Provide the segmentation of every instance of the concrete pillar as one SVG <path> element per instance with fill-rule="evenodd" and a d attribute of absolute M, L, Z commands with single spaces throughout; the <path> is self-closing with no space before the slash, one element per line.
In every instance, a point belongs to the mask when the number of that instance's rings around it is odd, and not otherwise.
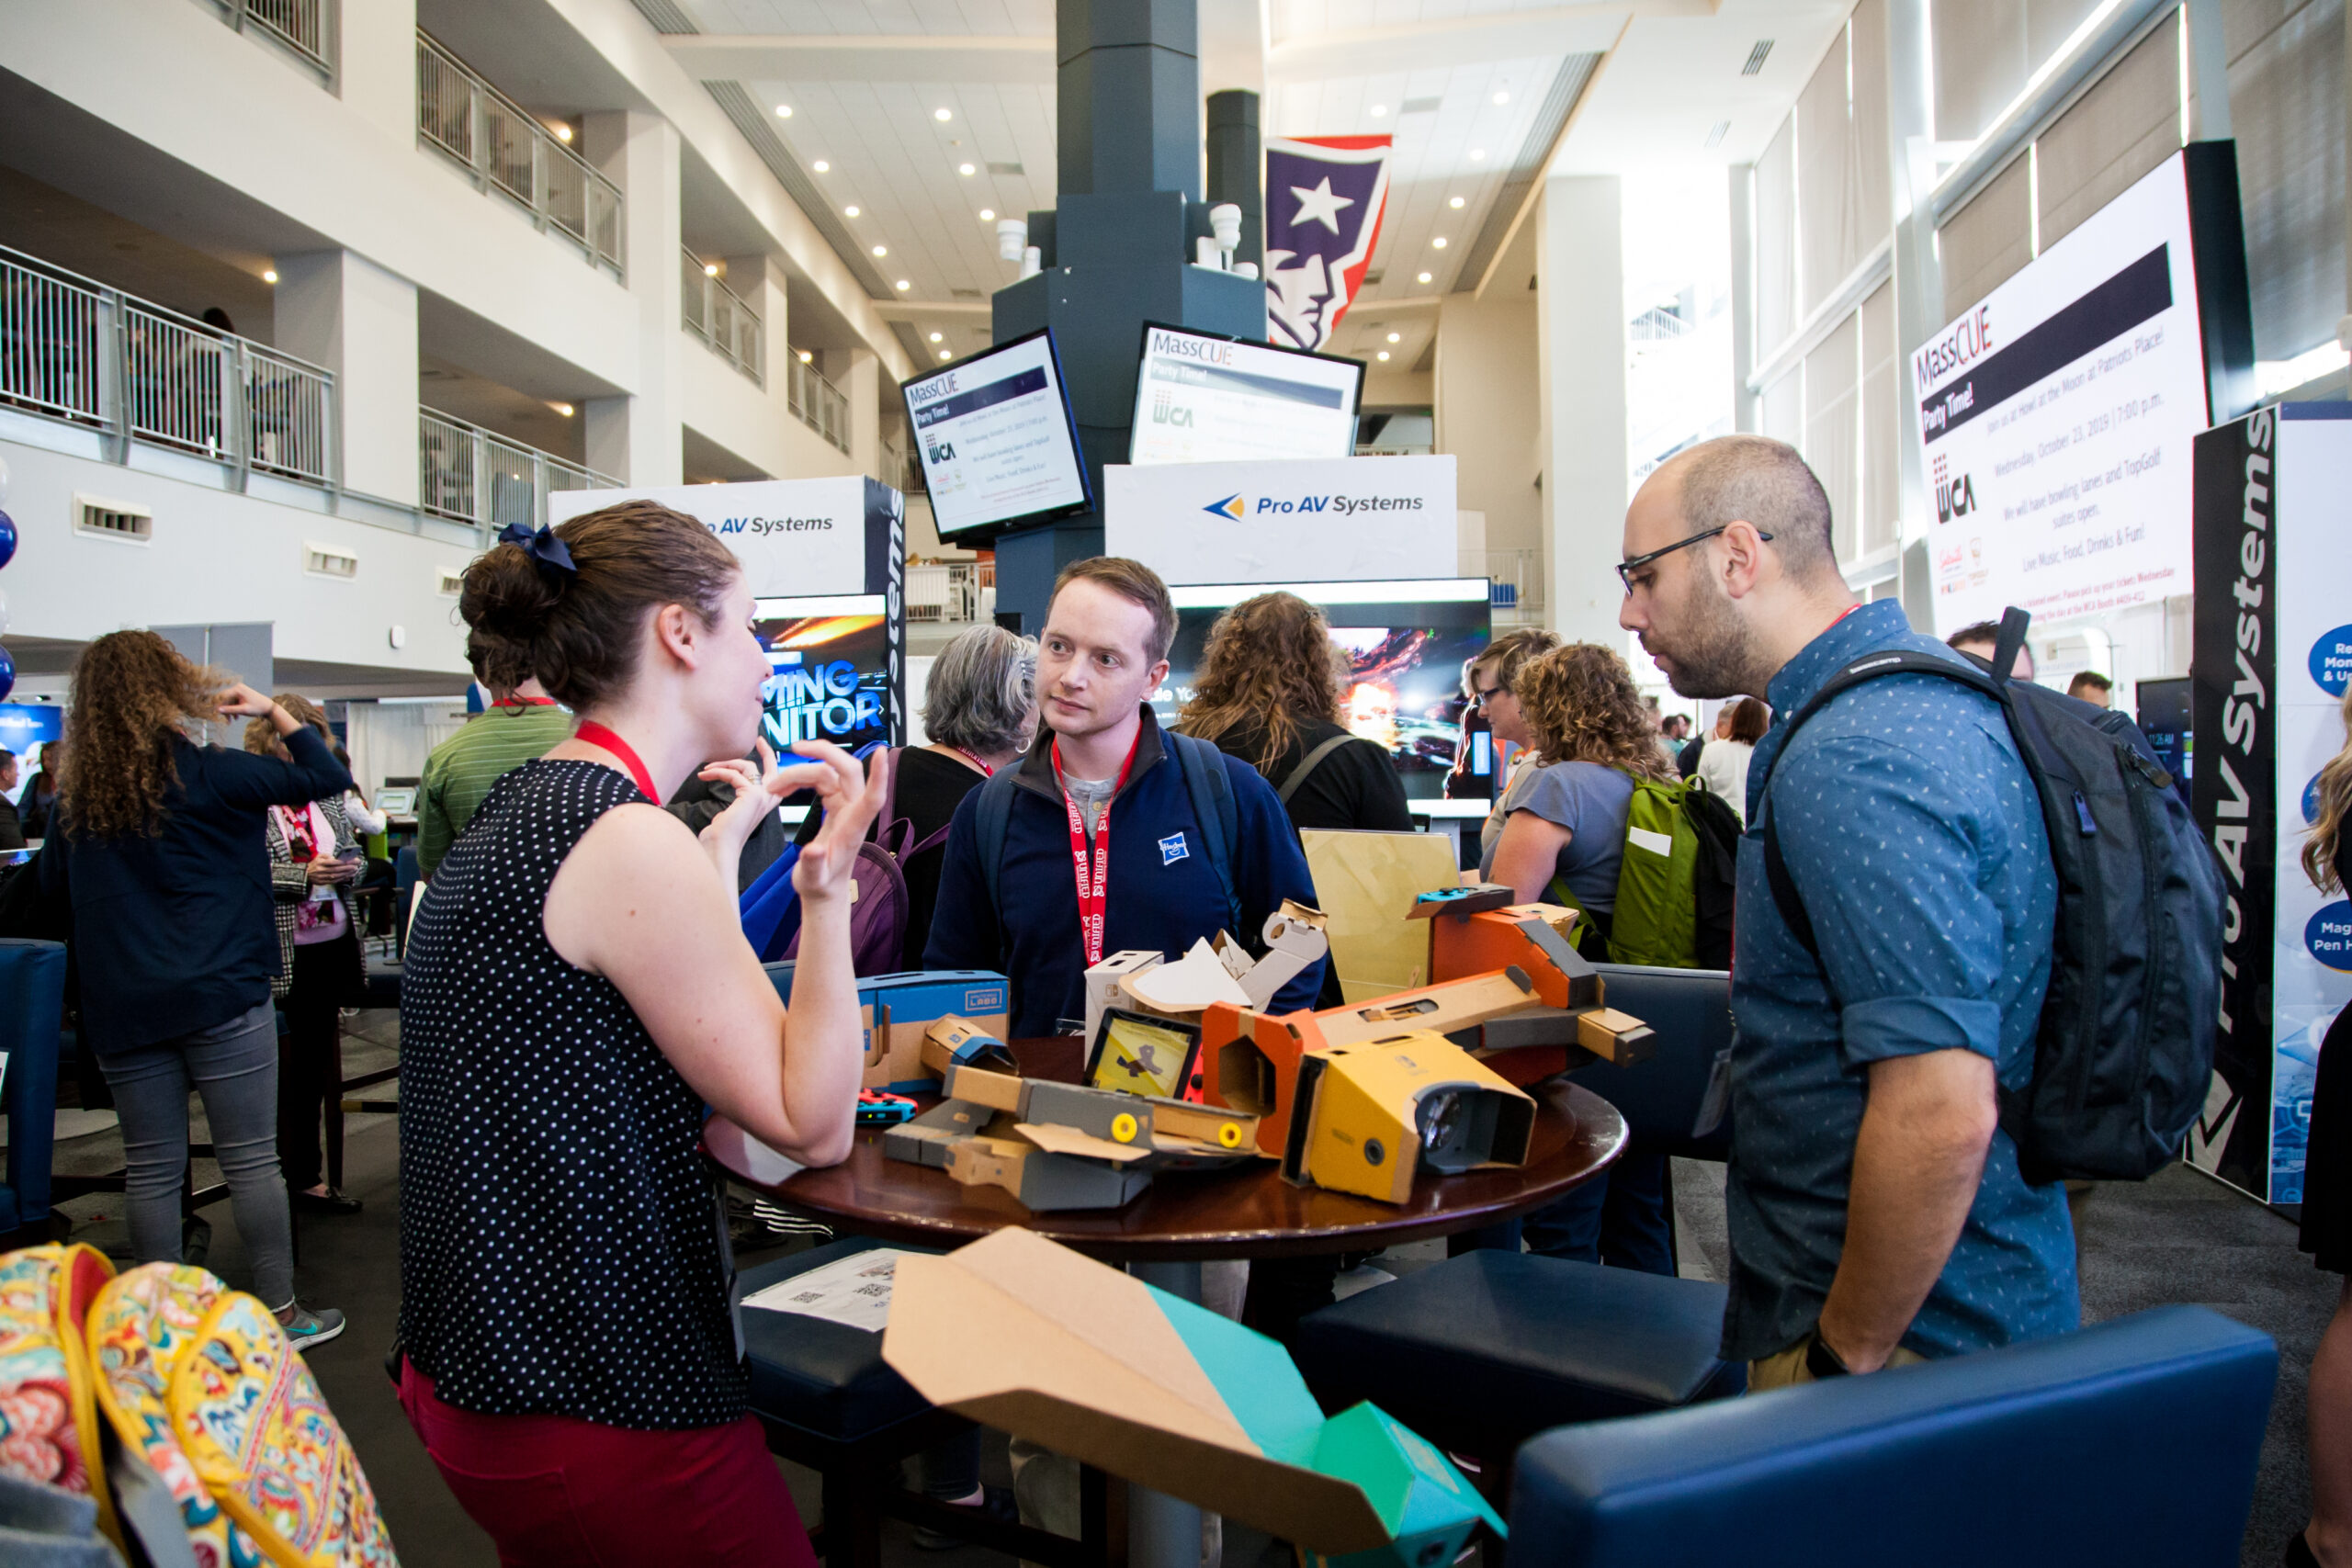
<path fill-rule="evenodd" d="M 1621 185 L 1617 176 L 1563 176 L 1547 180 L 1538 219 L 1538 320 L 1540 412 L 1544 456 L 1542 520 L 1548 568 L 1547 620 L 1563 637 L 1623 649 L 1627 636 L 1616 624 L 1622 592 L 1612 567 L 1622 557 L 1622 529 L 1628 497 L 1627 367 L 1628 348 L 1623 261 Z"/>
<path fill-rule="evenodd" d="M 606 111 L 583 116 L 582 154 L 621 188 L 625 197 L 624 249 L 628 291 L 637 308 L 639 345 L 638 384 L 628 396 L 588 400 L 582 412 L 587 466 L 637 486 L 677 484 L 684 479 L 680 383 L 684 337 L 682 296 L 680 141 L 676 130 L 662 116 L 636 111 Z"/>
<path fill-rule="evenodd" d="M 1523 288 L 1497 288 L 1484 296 L 1448 294 L 1441 303 L 1433 359 L 1435 451 L 1457 457 L 1458 506 L 1484 516 L 1479 561 L 1464 565 L 1466 576 L 1486 574 L 1486 551 L 1532 550 L 1540 569 L 1527 587 L 1538 590 L 1544 532 L 1543 497 L 1536 481 L 1542 468 L 1539 363 L 1527 350 L 1538 333 L 1538 296 Z"/>
<path fill-rule="evenodd" d="M 1263 265 L 1263 168 L 1259 94 L 1240 89 L 1230 89 L 1210 95 L 1207 100 L 1206 167 L 1206 200 L 1213 205 L 1229 201 L 1240 207 L 1242 215 L 1239 242 L 1233 254 L 1236 261 Z"/>
<path fill-rule="evenodd" d="M 1932 499 L 1917 432 L 1919 396 L 1911 354 L 1943 324 L 1943 287 L 1928 197 L 1939 172 L 1934 148 L 1931 39 L 1928 0 L 1887 0 L 1889 170 L 1894 186 L 1890 210 L 1895 215 L 1893 265 L 1897 323 L 1898 478 L 1902 546 L 1900 592 L 1906 616 L 1917 629 L 1933 627 L 1933 601 L 1926 536 Z"/>
<path fill-rule="evenodd" d="M 1201 198 L 1203 150 L 1197 9 L 1193 0 L 1057 0 L 1058 192 L 1064 198 L 1071 195 L 1177 191 L 1192 201 Z"/>
<path fill-rule="evenodd" d="M 847 378 L 837 382 L 848 401 L 851 445 L 850 466 L 855 471 L 897 482 L 885 474 L 880 425 L 880 362 L 872 352 L 860 348 L 852 351 Z"/>
<path fill-rule="evenodd" d="M 278 348 L 325 367 L 335 374 L 334 420 L 343 489 L 410 506 L 419 500 L 417 301 L 415 286 L 350 251 L 334 250 L 275 257 L 279 277 L 274 298 L 274 334 Z"/>
<path fill-rule="evenodd" d="M 336 85 L 344 105 L 404 146 L 413 145 L 418 131 L 415 71 L 417 25 L 414 0 L 368 0 L 364 4 L 340 6 L 337 25 L 341 35 Z"/>

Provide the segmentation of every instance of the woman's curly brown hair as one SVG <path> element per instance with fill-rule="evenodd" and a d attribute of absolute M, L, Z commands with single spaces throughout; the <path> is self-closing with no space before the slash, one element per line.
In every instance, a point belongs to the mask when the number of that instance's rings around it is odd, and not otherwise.
<path fill-rule="evenodd" d="M 1259 726 L 1266 732 L 1260 767 L 1283 756 L 1305 726 L 1342 722 L 1344 655 L 1331 639 L 1329 624 L 1320 610 L 1291 592 L 1274 592 L 1247 599 L 1221 615 L 1211 628 L 1192 698 L 1184 705 L 1176 728 L 1187 735 L 1213 741 L 1234 728 Z"/>
<path fill-rule="evenodd" d="M 1522 666 L 1510 683 L 1536 750 L 1547 764 L 1569 760 L 1591 762 L 1668 783 L 1674 776 L 1657 742 L 1656 727 L 1623 656 L 1605 647 L 1586 643 L 1567 644 Z"/>
<path fill-rule="evenodd" d="M 74 668 L 60 788 L 62 819 L 74 837 L 100 839 L 160 833 L 166 793 L 179 782 L 171 741 L 184 723 L 218 719 L 217 694 L 231 679 L 212 669 L 193 665 L 158 633 L 133 629 L 104 635 L 86 647 Z"/>

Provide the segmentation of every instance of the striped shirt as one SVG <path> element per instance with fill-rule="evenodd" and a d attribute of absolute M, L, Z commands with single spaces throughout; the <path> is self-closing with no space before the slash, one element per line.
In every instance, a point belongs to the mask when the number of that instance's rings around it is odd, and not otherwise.
<path fill-rule="evenodd" d="M 561 706 L 541 703 L 494 707 L 471 717 L 460 732 L 434 750 L 424 765 L 421 780 L 418 855 L 423 875 L 432 876 L 497 780 L 510 770 L 540 756 L 571 735 L 574 716 Z"/>

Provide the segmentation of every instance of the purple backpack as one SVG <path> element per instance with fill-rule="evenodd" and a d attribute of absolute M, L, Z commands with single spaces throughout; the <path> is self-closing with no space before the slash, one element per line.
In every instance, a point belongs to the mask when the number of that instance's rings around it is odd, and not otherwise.
<path fill-rule="evenodd" d="M 891 779 L 871 838 L 860 844 L 851 874 L 854 887 L 850 919 L 854 973 L 860 978 L 899 972 L 911 905 L 902 868 L 910 858 L 945 843 L 951 827 L 944 826 L 918 842 L 911 842 L 915 824 L 898 813 L 896 799 L 903 747 L 891 749 Z M 799 942 L 797 907 L 792 916 L 796 927 L 780 954 L 784 960 L 797 960 Z"/>

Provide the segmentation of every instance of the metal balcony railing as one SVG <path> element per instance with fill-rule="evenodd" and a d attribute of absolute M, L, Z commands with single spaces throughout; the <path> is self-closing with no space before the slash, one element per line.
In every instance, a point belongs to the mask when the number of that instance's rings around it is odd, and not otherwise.
<path fill-rule="evenodd" d="M 796 350 L 788 363 L 787 401 L 790 412 L 844 453 L 851 451 L 848 399 Z"/>
<path fill-rule="evenodd" d="M 0 404 L 104 432 L 124 444 L 133 441 L 215 459 L 241 475 L 256 470 L 333 489 L 338 482 L 332 371 L 0 246 Z"/>
<path fill-rule="evenodd" d="M 335 74 L 334 30 L 337 18 L 332 0 L 216 0 L 228 25 L 238 31 L 254 30 L 272 39 L 318 69 L 331 84 Z"/>
<path fill-rule="evenodd" d="M 480 188 L 497 191 L 528 210 L 539 229 L 555 231 L 579 245 L 591 264 L 605 264 L 625 276 L 622 191 L 524 110 L 422 30 L 417 35 L 417 122 L 420 140 L 465 168 Z"/>
<path fill-rule="evenodd" d="M 620 480 L 494 434 L 461 419 L 425 408 L 419 408 L 420 505 L 429 513 L 492 529 L 517 522 L 535 528 L 547 523 L 546 497 L 558 491 L 619 488 Z"/>
<path fill-rule="evenodd" d="M 684 327 L 758 385 L 763 385 L 763 327 L 758 314 L 690 252 L 684 252 L 682 290 Z"/>
<path fill-rule="evenodd" d="M 1539 615 L 1544 602 L 1542 551 L 1523 548 L 1486 551 L 1487 574 L 1490 582 L 1490 607 L 1495 611 L 1532 617 Z"/>

